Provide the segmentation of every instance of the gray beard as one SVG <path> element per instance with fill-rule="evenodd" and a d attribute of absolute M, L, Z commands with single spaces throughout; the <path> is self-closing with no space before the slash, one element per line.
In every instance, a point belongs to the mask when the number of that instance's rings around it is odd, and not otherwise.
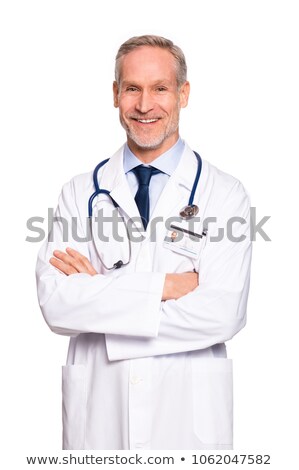
<path fill-rule="evenodd" d="M 166 132 L 155 137 L 155 138 L 148 136 L 141 137 L 129 128 L 126 124 L 120 117 L 120 121 L 122 126 L 125 130 L 127 135 L 138 147 L 142 149 L 153 150 L 157 149 L 165 140 L 177 131 L 180 122 L 171 122 L 169 128 L 164 131 Z"/>

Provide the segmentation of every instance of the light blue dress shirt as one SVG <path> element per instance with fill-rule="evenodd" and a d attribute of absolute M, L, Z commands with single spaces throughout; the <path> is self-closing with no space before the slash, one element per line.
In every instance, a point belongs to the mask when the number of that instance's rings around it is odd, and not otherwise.
<path fill-rule="evenodd" d="M 150 211 L 150 218 L 158 200 L 169 178 L 176 168 L 184 151 L 185 146 L 184 142 L 180 137 L 174 146 L 153 161 L 150 165 L 160 170 L 162 173 L 152 176 L 149 187 Z M 131 170 L 144 163 L 137 158 L 129 148 L 126 143 L 124 150 L 124 159 L 123 164 L 128 183 L 132 193 L 133 197 L 135 197 L 138 187 L 138 181 L 136 175 Z"/>

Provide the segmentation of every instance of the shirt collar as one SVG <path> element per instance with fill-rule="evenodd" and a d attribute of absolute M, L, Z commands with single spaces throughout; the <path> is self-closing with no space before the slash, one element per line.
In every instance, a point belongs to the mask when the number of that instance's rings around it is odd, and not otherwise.
<path fill-rule="evenodd" d="M 185 142 L 179 137 L 178 141 L 168 150 L 158 157 L 152 162 L 152 166 L 153 166 L 169 176 L 171 176 L 178 164 L 183 153 L 185 146 Z M 123 159 L 124 172 L 126 174 L 134 168 L 144 163 L 135 156 L 126 143 L 124 148 Z"/>

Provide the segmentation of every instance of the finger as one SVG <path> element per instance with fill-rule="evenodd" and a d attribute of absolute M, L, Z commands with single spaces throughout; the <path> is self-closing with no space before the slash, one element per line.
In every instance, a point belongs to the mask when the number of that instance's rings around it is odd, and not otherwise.
<path fill-rule="evenodd" d="M 79 252 L 69 247 L 67 249 L 66 247 L 66 252 L 75 259 L 83 266 L 86 268 L 86 272 L 92 275 L 97 274 L 97 271 L 96 271 L 87 257 L 83 255 Z"/>
<path fill-rule="evenodd" d="M 85 272 L 86 272 L 85 266 L 75 258 L 69 254 L 61 251 L 59 250 L 55 250 L 53 253 L 54 257 L 62 261 L 66 264 L 71 266 L 76 269 L 76 271 L 80 273 Z"/>
<path fill-rule="evenodd" d="M 197 287 L 199 283 L 199 273 L 195 272 L 194 275 L 194 277 L 196 284 Z"/>
<path fill-rule="evenodd" d="M 53 266 L 64 274 L 69 275 L 74 274 L 78 272 L 75 268 L 71 266 L 56 258 L 52 257 L 49 261 L 52 266 Z"/>
<path fill-rule="evenodd" d="M 73 271 L 71 271 L 71 274 L 85 272 L 82 265 L 76 260 L 66 253 L 62 251 L 56 250 L 53 253 L 54 257 L 58 259 L 60 261 L 64 263 L 64 264 L 73 268 Z"/>
<path fill-rule="evenodd" d="M 67 253 L 63 252 L 59 250 L 55 250 L 53 254 L 57 258 L 76 269 L 77 273 L 86 273 L 92 275 L 98 274 L 87 258 L 77 251 L 68 247 L 66 249 Z"/>

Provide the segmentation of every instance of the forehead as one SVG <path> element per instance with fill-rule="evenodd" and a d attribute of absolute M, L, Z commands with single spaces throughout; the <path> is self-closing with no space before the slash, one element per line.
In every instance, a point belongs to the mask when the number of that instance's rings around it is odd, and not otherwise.
<path fill-rule="evenodd" d="M 172 81 L 176 81 L 176 62 L 174 57 L 168 50 L 158 47 L 142 46 L 135 49 L 121 58 L 120 67 L 120 75 L 121 81 L 137 81 L 152 80 L 159 81 L 163 80 Z"/>

